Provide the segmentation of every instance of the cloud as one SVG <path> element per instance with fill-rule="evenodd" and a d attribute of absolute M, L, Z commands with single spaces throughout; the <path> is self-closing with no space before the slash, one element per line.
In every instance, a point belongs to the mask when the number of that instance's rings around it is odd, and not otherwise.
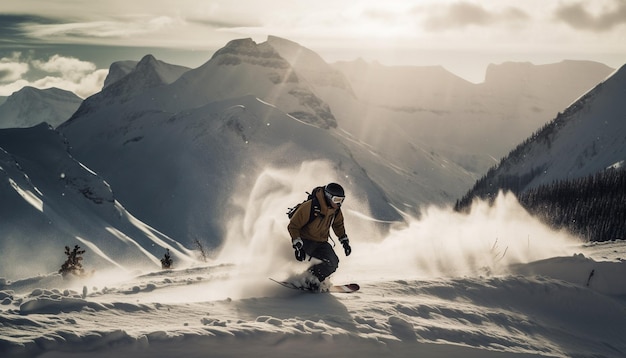
<path fill-rule="evenodd" d="M 82 61 L 78 59 L 69 57 L 64 57 L 57 54 L 51 57 L 46 61 L 37 60 L 31 61 L 34 67 L 48 73 L 53 73 L 60 74 L 62 78 L 77 82 L 87 74 L 94 72 L 96 68 L 95 64 L 86 61 Z"/>
<path fill-rule="evenodd" d="M 574 29 L 587 30 L 594 32 L 603 32 L 611 30 L 616 26 L 626 23 L 626 1 L 621 0 L 617 2 L 615 7 L 611 8 L 606 7 L 596 14 L 592 13 L 586 6 L 586 3 L 581 3 L 562 5 L 555 10 L 555 18 L 567 24 Z"/>
<path fill-rule="evenodd" d="M 93 63 L 59 55 L 54 55 L 46 60 L 25 58 L 19 53 L 15 53 L 10 57 L 0 58 L 0 96 L 8 96 L 26 86 L 30 86 L 41 89 L 54 87 L 74 92 L 79 96 L 84 98 L 100 91 L 108 73 L 107 69 L 97 69 Z M 33 81 L 26 78 L 31 69 L 42 72 L 44 76 Z"/>
<path fill-rule="evenodd" d="M 70 22 L 59 24 L 32 24 L 25 26 L 24 30 L 31 38 L 41 38 L 69 43 L 90 38 L 99 39 L 112 38 L 125 38 L 152 33 L 165 29 L 178 21 L 177 19 L 166 16 L 146 16 L 146 17 L 127 19 L 120 19 L 101 21 L 77 22 Z"/>
<path fill-rule="evenodd" d="M 188 22 L 197 24 L 213 29 L 232 29 L 254 27 L 261 27 L 262 23 L 257 20 L 253 21 L 249 21 L 235 20 L 229 21 L 225 19 L 205 18 L 191 17 L 187 19 Z"/>
<path fill-rule="evenodd" d="M 176 31 L 185 27 L 186 21 L 180 17 L 145 13 L 138 14 L 119 13 L 114 16 L 99 16 L 97 20 L 85 13 L 76 14 L 72 17 L 27 15 L 9 15 L 0 14 L 0 48 L 26 48 L 33 45 L 45 45 L 50 46 L 66 44 L 89 44 L 138 46 L 147 40 L 158 41 L 168 36 L 175 36 Z"/>
<path fill-rule="evenodd" d="M 425 30 L 430 31 L 437 31 L 453 29 L 465 28 L 469 26 L 488 26 L 497 23 L 506 23 L 523 21 L 529 18 L 528 14 L 519 8 L 511 7 L 499 11 L 485 9 L 483 6 L 477 4 L 465 2 L 457 2 L 440 6 L 427 10 L 423 24 Z M 423 12 L 424 8 L 415 8 L 415 12 Z"/>
<path fill-rule="evenodd" d="M 14 82 L 20 79 L 23 75 L 29 71 L 29 66 L 27 63 L 23 63 L 19 62 L 19 58 L 21 54 L 16 52 L 11 57 L 7 57 L 0 59 L 0 83 Z"/>
<path fill-rule="evenodd" d="M 104 81 L 108 73 L 108 70 L 98 70 L 85 74 L 84 76 L 76 80 L 69 80 L 68 78 L 49 76 L 39 79 L 31 83 L 30 86 L 43 89 L 54 87 L 73 92 L 81 98 L 85 98 L 93 94 L 98 92 L 102 89 Z"/>
<path fill-rule="evenodd" d="M 53 19 L 40 16 L 30 15 L 20 15 L 0 14 L 0 45 L 13 45 L 22 43 L 25 41 L 29 41 L 38 40 L 35 38 L 30 38 L 25 29 L 28 25 L 33 24 L 51 25 L 59 22 Z"/>

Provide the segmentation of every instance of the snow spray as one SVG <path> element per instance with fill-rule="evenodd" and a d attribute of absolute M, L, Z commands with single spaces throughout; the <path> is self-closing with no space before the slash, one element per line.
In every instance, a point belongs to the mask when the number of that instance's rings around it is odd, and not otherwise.
<path fill-rule="evenodd" d="M 450 208 L 430 207 L 423 209 L 421 219 L 409 219 L 405 228 L 395 230 L 391 230 L 381 242 L 361 245 L 355 240 L 353 246 L 354 258 L 345 264 L 343 270 L 360 272 L 362 278 L 372 280 L 396 278 L 405 279 L 468 276 L 485 276 L 506 274 L 508 266 L 515 263 L 524 263 L 562 255 L 572 255 L 580 241 L 563 231 L 555 231 L 530 215 L 519 203 L 514 195 L 500 193 L 493 204 L 482 201 L 474 202 L 469 214 L 456 212 Z"/>
<path fill-rule="evenodd" d="M 351 196 L 350 186 L 345 186 L 347 198 L 343 208 L 346 228 L 353 250 L 351 256 L 345 257 L 340 247 L 335 249 L 340 259 L 339 269 L 332 277 L 335 282 L 347 280 L 357 282 L 396 279 L 425 279 L 444 276 L 505 275 L 510 264 L 528 262 L 561 255 L 571 255 L 580 241 L 564 232 L 554 231 L 529 214 L 512 194 L 500 194 L 493 204 L 476 200 L 469 214 L 454 212 L 451 208 L 429 207 L 422 209 L 420 218 L 409 218 L 397 228 L 381 233 L 368 211 L 365 200 Z M 331 164 L 325 161 L 303 162 L 298 168 L 286 169 L 268 168 L 261 172 L 248 190 L 239 190 L 240 196 L 235 198 L 236 210 L 228 224 L 224 245 L 217 262 L 234 263 L 243 279 L 264 281 L 269 277 L 282 278 L 305 270 L 313 263 L 295 261 L 287 228 L 287 208 L 305 199 L 305 191 L 332 181 L 341 182 L 341 175 L 333 170 Z"/>

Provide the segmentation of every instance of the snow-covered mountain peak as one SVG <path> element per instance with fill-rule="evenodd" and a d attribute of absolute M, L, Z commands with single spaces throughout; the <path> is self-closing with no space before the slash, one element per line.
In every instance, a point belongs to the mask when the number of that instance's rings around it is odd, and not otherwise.
<path fill-rule="evenodd" d="M 114 62 L 110 65 L 108 74 L 105 79 L 103 88 L 105 88 L 112 84 L 116 82 L 133 71 L 139 61 L 126 60 L 128 61 L 118 61 Z"/>
<path fill-rule="evenodd" d="M 80 117 L 83 113 L 93 111 L 95 107 L 101 106 L 108 107 L 115 103 L 124 103 L 137 96 L 151 89 L 163 87 L 174 82 L 185 73 L 189 71 L 187 67 L 169 64 L 162 61 L 158 60 L 151 55 L 147 55 L 138 62 L 129 61 L 117 62 L 111 65 L 111 70 L 105 81 L 105 85 L 102 91 L 85 100 L 70 120 Z M 135 65 L 130 69 L 133 64 Z"/>
<path fill-rule="evenodd" d="M 9 96 L 4 103 L 0 104 L 0 128 L 19 128 L 30 127 L 45 122 L 53 126 L 57 126 L 69 118 L 76 110 L 82 101 L 82 99 L 71 92 L 56 88 L 39 89 L 27 86 Z"/>
<path fill-rule="evenodd" d="M 337 127 L 336 121 L 328 105 L 321 100 L 306 81 L 301 81 L 297 72 L 274 48 L 267 43 L 256 44 L 252 39 L 231 40 L 225 47 L 217 51 L 211 59 L 200 67 L 189 71 L 165 90 L 146 94 L 142 101 L 163 111 L 178 112 L 185 109 L 201 107 L 209 103 L 251 95 L 256 97 L 301 121 L 323 128 Z"/>
<path fill-rule="evenodd" d="M 17 102 L 20 101 L 26 103 L 29 101 L 38 100 L 43 97 L 56 98 L 63 98 L 73 92 L 71 92 L 57 88 L 39 89 L 30 86 L 26 86 L 21 89 L 13 93 L 6 101 L 13 101 Z"/>
<path fill-rule="evenodd" d="M 498 65 L 490 64 L 487 69 L 484 85 L 490 88 L 497 88 L 497 91 L 518 92 L 532 92 L 545 97 L 554 97 L 553 93 L 557 88 L 562 92 L 562 87 L 570 91 L 577 91 L 576 87 L 583 84 L 589 89 L 598 84 L 597 79 L 602 77 L 611 70 L 608 66 L 597 62 L 568 60 L 558 63 L 535 65 L 529 62 L 506 62 Z M 563 86 L 563 81 L 567 81 L 578 86 Z M 511 82 L 518 85 L 511 87 Z"/>
<path fill-rule="evenodd" d="M 480 195 L 486 190 L 496 190 L 501 186 L 493 184 L 490 189 L 486 189 L 484 183 L 517 183 L 515 190 L 521 192 L 531 188 L 559 181 L 575 179 L 595 174 L 624 161 L 626 157 L 626 104 L 624 100 L 626 93 L 626 66 L 623 66 L 607 79 L 582 96 L 553 120 L 515 149 L 493 169 L 487 175 L 472 191 Z"/>
<path fill-rule="evenodd" d="M 346 91 L 352 96 L 354 96 L 353 90 L 348 80 L 339 70 L 335 69 L 327 63 L 315 52 L 295 42 L 275 36 L 268 36 L 267 44 L 276 49 L 280 55 L 288 61 L 298 74 L 304 77 L 308 82 L 317 87 L 331 87 Z"/>
<path fill-rule="evenodd" d="M 189 68 L 181 66 L 168 64 L 158 60 L 153 55 L 145 55 L 128 74 L 110 85 L 119 87 L 115 90 L 126 90 L 128 94 L 139 92 L 144 90 L 169 84 L 178 79 L 181 75 L 189 70 Z"/>
<path fill-rule="evenodd" d="M 312 68 L 310 69 L 327 67 L 329 65 L 318 54 L 308 48 L 304 47 L 293 41 L 274 36 L 268 36 L 267 44 L 271 45 L 277 52 L 291 64 L 294 66 L 297 64 L 299 68 Z"/>
<path fill-rule="evenodd" d="M 215 52 L 210 61 L 216 62 L 220 65 L 237 65 L 241 63 L 246 63 L 268 67 L 279 68 L 286 69 L 290 67 L 289 63 L 277 53 L 274 48 L 264 43 L 258 44 L 249 38 L 233 40 L 227 43 L 226 46 Z"/>

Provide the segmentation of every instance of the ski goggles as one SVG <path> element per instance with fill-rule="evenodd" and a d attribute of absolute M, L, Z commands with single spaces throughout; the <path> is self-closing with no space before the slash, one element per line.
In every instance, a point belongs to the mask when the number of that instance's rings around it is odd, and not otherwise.
<path fill-rule="evenodd" d="M 335 204 L 340 205 L 342 204 L 345 198 L 346 197 L 338 196 L 334 196 L 328 195 L 329 198 L 331 202 Z"/>

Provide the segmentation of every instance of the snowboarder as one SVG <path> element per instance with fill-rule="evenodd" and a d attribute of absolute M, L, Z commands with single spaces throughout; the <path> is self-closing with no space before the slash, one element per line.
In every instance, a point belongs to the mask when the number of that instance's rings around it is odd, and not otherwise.
<path fill-rule="evenodd" d="M 292 240 L 292 246 L 295 251 L 295 256 L 298 261 L 304 261 L 308 255 L 321 261 L 308 269 L 305 275 L 303 284 L 307 289 L 315 291 L 325 291 L 331 284 L 326 280 L 338 267 L 339 259 L 328 241 L 331 226 L 342 244 L 346 256 L 350 256 L 351 250 L 344 226 L 344 218 L 341 210 L 341 206 L 345 198 L 344 189 L 338 183 L 330 183 L 325 186 L 314 189 L 311 195 L 312 199 L 306 201 L 300 205 L 293 214 L 288 225 L 288 230 Z"/>

